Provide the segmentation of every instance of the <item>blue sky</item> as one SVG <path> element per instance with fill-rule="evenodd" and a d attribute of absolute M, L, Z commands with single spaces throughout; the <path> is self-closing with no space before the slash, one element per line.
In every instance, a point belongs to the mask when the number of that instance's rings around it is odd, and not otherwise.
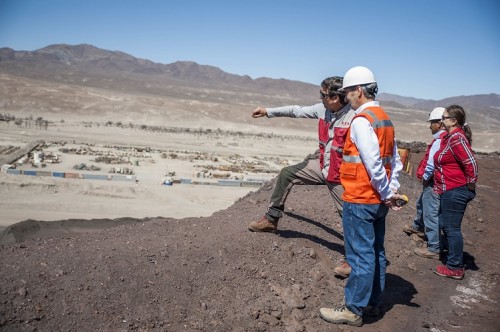
<path fill-rule="evenodd" d="M 90 44 L 103 49 L 116 50 L 164 64 L 179 61 L 193 61 L 200 64 L 216 66 L 227 72 L 256 78 L 260 77 L 283 78 L 318 84 L 327 76 L 342 75 L 352 66 L 363 65 L 372 69 L 379 84 L 379 91 L 412 97 L 436 100 L 453 96 L 492 93 L 500 93 L 500 6 L 498 0 L 415 0 L 411 1 L 367 0 L 350 1 L 318 0 L 254 0 L 242 1 L 210 0 L 0 0 L 0 47 L 9 47 L 18 50 L 32 51 L 53 44 Z"/>

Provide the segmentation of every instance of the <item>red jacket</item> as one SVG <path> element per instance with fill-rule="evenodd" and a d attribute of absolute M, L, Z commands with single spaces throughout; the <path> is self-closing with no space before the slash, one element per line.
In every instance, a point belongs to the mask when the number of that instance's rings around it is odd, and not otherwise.
<path fill-rule="evenodd" d="M 471 183 L 476 183 L 478 174 L 478 166 L 470 145 L 462 129 L 458 128 L 443 137 L 440 150 L 434 156 L 434 191 L 440 194 L 446 191 Z"/>

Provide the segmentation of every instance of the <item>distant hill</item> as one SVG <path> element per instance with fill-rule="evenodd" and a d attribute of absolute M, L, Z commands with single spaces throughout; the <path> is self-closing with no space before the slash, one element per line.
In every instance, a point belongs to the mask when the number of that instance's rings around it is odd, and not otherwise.
<path fill-rule="evenodd" d="M 388 106 L 403 108 L 411 108 L 419 110 L 431 110 L 436 107 L 444 107 L 455 104 L 463 106 L 468 111 L 473 114 L 481 117 L 485 121 L 492 121 L 490 120 L 500 121 L 500 95 L 496 94 L 488 94 L 465 96 L 459 96 L 447 98 L 438 101 L 419 99 L 411 97 L 404 97 L 386 93 L 382 93 L 377 96 L 378 100 L 384 103 Z"/>
<path fill-rule="evenodd" d="M 295 81 L 282 79 L 273 79 L 264 77 L 253 79 L 248 76 L 243 76 L 227 73 L 216 67 L 203 65 L 188 61 L 179 61 L 169 64 L 159 64 L 148 60 L 136 58 L 123 52 L 103 50 L 90 45 L 69 45 L 59 44 L 50 46 L 34 51 L 18 51 L 8 48 L 0 48 L 0 72 L 36 79 L 41 79 L 63 83 L 72 84 L 123 91 L 127 90 L 155 94 L 183 96 L 192 96 L 193 92 L 200 89 L 239 92 L 243 94 L 257 93 L 267 95 L 279 95 L 285 97 L 292 97 L 297 100 L 318 102 L 318 86 L 311 84 Z M 181 86 L 190 88 L 183 92 Z"/>
<path fill-rule="evenodd" d="M 405 97 L 393 94 L 387 93 L 381 93 L 377 95 L 377 99 L 380 101 L 385 102 L 392 102 L 401 105 L 405 107 L 412 107 L 417 104 L 420 103 L 427 102 L 428 100 L 414 98 L 412 97 Z"/>
<path fill-rule="evenodd" d="M 435 107 L 456 104 L 463 106 L 467 110 L 471 112 L 474 116 L 478 116 L 481 122 L 488 123 L 493 120 L 496 121 L 500 121 L 500 95 L 496 94 L 481 94 L 483 95 L 463 96 L 458 96 L 444 99 L 436 102 L 432 101 L 426 101 L 420 102 L 414 105 L 415 108 L 424 109 L 431 109 Z"/>
<path fill-rule="evenodd" d="M 189 61 L 179 61 L 169 64 L 156 63 L 149 60 L 137 58 L 123 52 L 106 50 L 85 44 L 77 45 L 55 44 L 33 51 L 17 51 L 10 48 L 0 48 L 0 72 L 36 79 L 42 79 L 64 83 L 120 90 L 132 89 L 141 92 L 169 95 L 173 86 L 188 86 L 190 91 L 186 91 L 186 95 L 192 95 L 192 90 L 198 88 L 234 91 L 248 94 L 253 92 L 264 95 L 282 96 L 305 102 L 318 102 L 317 93 L 318 85 L 283 79 L 273 79 L 264 77 L 253 79 L 246 75 L 242 76 L 228 73 L 214 66 L 202 65 Z M 495 94 L 466 96 L 458 96 L 436 101 L 400 96 L 388 93 L 380 93 L 377 98 L 392 107 L 428 110 L 436 106 L 444 106 L 454 103 L 460 104 L 469 109 L 483 112 L 494 112 L 493 117 L 500 113 L 500 95 Z M 182 94 L 182 89 L 177 89 L 176 95 Z"/>

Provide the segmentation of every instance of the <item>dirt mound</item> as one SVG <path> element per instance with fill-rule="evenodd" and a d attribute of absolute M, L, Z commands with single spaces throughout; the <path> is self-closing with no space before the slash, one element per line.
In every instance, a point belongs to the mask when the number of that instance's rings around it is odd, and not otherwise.
<path fill-rule="evenodd" d="M 0 246 L 0 295 L 0 330 L 9 331 L 101 330 L 180 331 L 334 331 L 340 328 L 322 320 L 318 314 L 319 307 L 336 305 L 342 301 L 345 280 L 333 277 L 333 269 L 341 260 L 344 252 L 341 221 L 331 205 L 331 200 L 324 186 L 296 186 L 289 197 L 285 218 L 280 221 L 278 234 L 260 234 L 247 231 L 247 222 L 260 218 L 265 210 L 273 187 L 270 183 L 263 188 L 241 199 L 229 208 L 204 218 L 130 220 L 130 224 L 90 233 L 68 233 L 50 238 L 41 238 Z M 431 272 L 438 262 L 411 255 L 416 244 L 402 232 L 402 226 L 411 221 L 415 210 L 414 203 L 420 191 L 420 184 L 403 173 L 401 177 L 402 186 L 412 202 L 400 212 L 389 212 L 386 230 L 386 249 L 389 262 L 382 316 L 366 320 L 362 328 L 341 327 L 342 330 L 389 331 L 449 331 L 458 328 L 464 331 L 496 331 L 500 323 L 498 312 L 498 279 L 499 263 L 493 249 L 498 247 L 499 232 L 492 218 L 484 217 L 485 202 L 480 194 L 469 206 L 463 226 L 465 238 L 466 278 L 461 281 L 440 278 Z M 38 223 L 26 222 L 31 228 Z"/>

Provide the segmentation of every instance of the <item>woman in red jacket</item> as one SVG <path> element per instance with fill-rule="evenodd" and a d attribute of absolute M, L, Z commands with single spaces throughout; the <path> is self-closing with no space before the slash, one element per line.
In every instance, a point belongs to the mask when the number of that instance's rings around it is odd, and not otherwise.
<path fill-rule="evenodd" d="M 438 275 L 455 279 L 464 279 L 463 254 L 463 239 L 461 229 L 461 225 L 467 204 L 475 197 L 475 184 L 477 180 L 478 170 L 477 163 L 471 148 L 472 134 L 470 127 L 466 123 L 466 115 L 464 109 L 457 105 L 451 105 L 445 109 L 441 120 L 447 132 L 442 140 L 440 149 L 434 156 L 434 163 L 435 167 L 434 174 L 434 189 L 440 196 L 440 207 L 439 224 L 448 243 L 448 255 L 446 259 L 446 265 L 437 266 L 434 272 Z"/>

